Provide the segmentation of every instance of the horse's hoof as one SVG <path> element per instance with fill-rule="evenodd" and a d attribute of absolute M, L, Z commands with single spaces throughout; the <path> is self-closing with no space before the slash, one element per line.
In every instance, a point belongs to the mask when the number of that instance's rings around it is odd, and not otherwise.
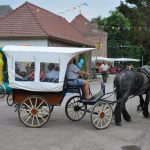
<path fill-rule="evenodd" d="M 145 118 L 149 118 L 150 117 L 149 113 L 144 113 L 143 111 L 143 114 Z"/>
<path fill-rule="evenodd" d="M 130 117 L 129 119 L 125 120 L 128 122 L 131 122 L 132 121 Z"/>
<path fill-rule="evenodd" d="M 120 123 L 116 123 L 116 126 L 122 126 L 122 124 Z"/>
<path fill-rule="evenodd" d="M 149 114 L 148 116 L 143 116 L 146 118 L 150 118 Z"/>

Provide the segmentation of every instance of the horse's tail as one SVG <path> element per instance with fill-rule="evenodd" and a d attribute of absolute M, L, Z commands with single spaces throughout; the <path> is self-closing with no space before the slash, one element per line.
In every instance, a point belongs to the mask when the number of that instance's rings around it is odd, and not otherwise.
<path fill-rule="evenodd" d="M 116 77 L 114 79 L 113 85 L 114 91 L 116 95 L 117 100 L 118 99 L 121 98 L 123 90 L 122 87 L 122 83 L 121 85 L 122 78 L 121 74 L 120 74 L 116 75 Z"/>

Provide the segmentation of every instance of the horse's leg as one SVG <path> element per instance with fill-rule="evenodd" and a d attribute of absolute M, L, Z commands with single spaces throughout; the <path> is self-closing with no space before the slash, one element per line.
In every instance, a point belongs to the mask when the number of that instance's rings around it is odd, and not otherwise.
<path fill-rule="evenodd" d="M 144 106 L 144 100 L 142 95 L 139 95 L 140 101 L 140 103 L 137 107 L 137 111 L 142 111 Z"/>
<path fill-rule="evenodd" d="M 115 122 L 117 126 L 121 126 L 121 103 L 117 103 L 114 111 L 114 117 L 115 115 L 114 119 L 115 117 Z"/>
<path fill-rule="evenodd" d="M 143 110 L 143 114 L 145 117 L 146 118 L 150 117 L 149 116 L 149 113 L 148 108 L 150 97 L 150 91 L 149 89 L 146 93 L 146 98 L 144 104 Z"/>
<path fill-rule="evenodd" d="M 116 94 L 117 103 L 115 108 L 114 111 L 114 119 L 117 126 L 121 126 L 122 125 L 121 122 L 121 118 L 122 106 L 122 102 L 120 100 L 122 99 L 123 95 L 121 91 L 117 91 Z"/>
<path fill-rule="evenodd" d="M 122 106 L 122 113 L 124 120 L 129 121 L 131 121 L 131 117 L 127 111 L 126 108 L 125 103 L 127 102 L 124 102 Z"/>

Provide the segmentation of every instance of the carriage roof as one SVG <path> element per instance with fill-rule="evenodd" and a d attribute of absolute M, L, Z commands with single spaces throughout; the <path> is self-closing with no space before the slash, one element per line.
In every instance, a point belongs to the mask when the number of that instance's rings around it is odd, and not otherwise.
<path fill-rule="evenodd" d="M 9 83 L 11 88 L 28 90 L 33 91 L 52 91 L 56 92 L 58 91 L 62 91 L 64 82 L 65 74 L 68 62 L 70 61 L 70 59 L 79 54 L 82 53 L 96 49 L 94 48 L 82 48 L 62 47 L 44 47 L 26 46 L 6 46 L 2 49 L 7 58 L 8 68 Z M 41 63 L 46 63 L 44 64 L 48 65 L 48 63 L 53 63 L 59 66 L 59 80 L 57 83 L 51 82 L 40 82 L 39 78 Z M 33 63 L 35 64 L 35 68 L 34 81 L 20 81 L 16 80 L 16 64 L 19 65 L 22 63 L 26 63 L 30 64 Z"/>
<path fill-rule="evenodd" d="M 11 52 L 15 53 L 19 52 L 23 52 L 27 53 L 25 52 L 43 53 L 56 53 L 60 55 L 63 54 L 76 54 L 88 51 L 95 49 L 96 48 L 86 48 L 70 47 L 43 47 L 27 46 L 5 46 L 3 49 L 4 52 L 9 52 L 7 53 Z"/>

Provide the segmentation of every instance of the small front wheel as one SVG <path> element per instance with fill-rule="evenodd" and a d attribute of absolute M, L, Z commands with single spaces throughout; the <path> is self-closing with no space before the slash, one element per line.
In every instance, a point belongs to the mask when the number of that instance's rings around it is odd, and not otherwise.
<path fill-rule="evenodd" d="M 67 102 L 65 108 L 66 115 L 70 120 L 74 121 L 78 121 L 80 120 L 85 116 L 87 108 L 87 105 L 84 104 L 80 102 L 80 96 L 74 96 L 70 98 Z"/>
<path fill-rule="evenodd" d="M 111 105 L 105 102 L 102 102 L 100 101 L 96 103 L 93 108 L 91 114 L 91 121 L 93 125 L 96 129 L 103 129 L 108 127 L 112 120 L 113 116 L 113 111 Z"/>

